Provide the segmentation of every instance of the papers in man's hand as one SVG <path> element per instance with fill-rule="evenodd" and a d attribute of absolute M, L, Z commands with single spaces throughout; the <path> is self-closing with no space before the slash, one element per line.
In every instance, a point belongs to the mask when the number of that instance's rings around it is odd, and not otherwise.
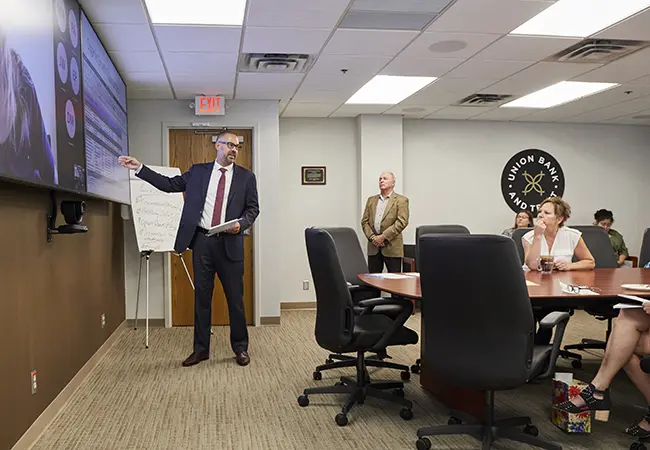
<path fill-rule="evenodd" d="M 569 288 L 570 285 L 564 283 L 560 281 L 558 281 L 561 287 L 561 291 L 566 293 L 578 295 L 601 295 L 583 286 L 571 285 L 573 288 Z"/>
<path fill-rule="evenodd" d="M 624 294 L 619 294 L 618 296 L 625 299 L 632 300 L 639 303 L 632 303 L 634 304 L 626 303 L 622 303 L 616 304 L 613 308 L 617 309 L 640 308 L 644 305 L 642 304 L 649 302 L 650 300 L 645 299 L 636 296 Z"/>
<path fill-rule="evenodd" d="M 230 221 L 228 221 L 210 228 L 206 234 L 209 236 L 228 230 L 241 220 L 242 219 L 234 219 Z"/>

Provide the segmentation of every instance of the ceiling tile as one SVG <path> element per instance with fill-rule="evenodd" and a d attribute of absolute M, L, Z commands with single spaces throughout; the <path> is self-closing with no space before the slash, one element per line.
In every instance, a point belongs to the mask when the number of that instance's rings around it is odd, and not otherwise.
<path fill-rule="evenodd" d="M 650 75 L 649 75 L 642 77 L 629 82 L 628 84 L 633 85 L 639 85 L 650 86 Z"/>
<path fill-rule="evenodd" d="M 150 89 L 155 90 L 169 88 L 169 82 L 166 75 L 162 70 L 158 72 L 128 72 L 123 74 L 128 87 L 135 90 L 142 89 Z"/>
<path fill-rule="evenodd" d="M 236 99 L 256 99 L 260 100 L 265 99 L 285 99 L 291 97 L 300 83 L 304 75 L 302 74 L 278 74 L 256 73 L 239 73 L 236 88 Z"/>
<path fill-rule="evenodd" d="M 479 53 L 476 57 L 482 60 L 498 60 L 530 62 L 537 62 L 550 56 L 580 41 L 581 39 L 548 37 L 514 36 L 505 36 L 488 47 Z"/>
<path fill-rule="evenodd" d="M 499 80 L 505 78 L 522 70 L 531 65 L 531 62 L 509 61 L 487 61 L 474 58 L 462 64 L 447 74 L 448 77 L 455 78 L 474 78 L 478 77 L 482 78 Z"/>
<path fill-rule="evenodd" d="M 381 71 L 381 75 L 410 76 L 431 76 L 440 77 L 446 74 L 455 67 L 464 62 L 466 60 L 454 58 L 410 58 L 400 55 L 391 61 L 389 65 Z"/>
<path fill-rule="evenodd" d="M 418 35 L 418 32 L 410 31 L 395 31 L 359 30 L 339 29 L 334 34 L 323 51 L 324 54 L 352 55 L 377 56 L 394 56 L 398 53 L 414 38 Z"/>
<path fill-rule="evenodd" d="M 599 122 L 647 110 L 650 105 L 650 98 L 642 97 L 637 99 L 624 102 L 603 108 L 567 118 L 563 121 L 572 122 L 590 123 L 595 122 Z"/>
<path fill-rule="evenodd" d="M 319 52 L 331 33 L 331 29 L 288 28 L 259 28 L 247 26 L 242 47 L 242 52 L 247 53 L 296 53 L 315 54 Z"/>
<path fill-rule="evenodd" d="M 614 82 L 623 83 L 637 79 L 646 75 L 650 74 L 650 48 L 646 48 L 612 62 L 602 67 L 580 76 L 575 80 L 584 81 Z"/>
<path fill-rule="evenodd" d="M 421 35 L 410 44 L 400 55 L 401 56 L 416 58 L 457 58 L 466 59 L 471 57 L 501 37 L 500 35 L 494 34 L 462 33 L 449 33 L 435 32 L 437 33 L 426 32 Z"/>
<path fill-rule="evenodd" d="M 301 86 L 301 89 L 317 90 L 350 90 L 354 93 L 365 84 L 372 79 L 372 76 L 357 76 L 339 73 L 337 74 L 323 74 L 309 73 L 305 78 Z"/>
<path fill-rule="evenodd" d="M 235 72 L 225 75 L 221 78 L 214 77 L 214 74 L 204 73 L 184 74 L 170 73 L 170 77 L 172 82 L 173 87 L 177 94 L 180 92 L 192 92 L 192 96 L 201 94 L 210 95 L 219 95 L 232 96 L 234 91 Z"/>
<path fill-rule="evenodd" d="M 427 31 L 473 32 L 480 33 L 490 33 L 507 34 L 548 7 L 552 5 L 554 1 L 514 0 L 458 0 L 453 6 L 434 21 Z"/>
<path fill-rule="evenodd" d="M 332 113 L 330 117 L 355 117 L 361 114 L 380 114 L 392 107 L 392 105 L 346 105 L 344 104 L 338 109 L 333 113 Z"/>
<path fill-rule="evenodd" d="M 391 56 L 356 56 L 334 55 L 322 54 L 315 63 L 309 72 L 312 74 L 341 74 L 341 69 L 347 69 L 345 75 L 350 76 L 373 76 L 379 72 L 383 67 L 391 61 Z"/>
<path fill-rule="evenodd" d="M 249 0 L 250 5 L 246 24 L 250 27 L 289 27 L 312 28 L 334 28 L 348 6 L 349 0 L 276 0 L 272 1 L 266 0 Z"/>
<path fill-rule="evenodd" d="M 418 105 L 420 106 L 399 104 L 391 108 L 382 114 L 389 115 L 401 115 L 406 118 L 415 119 L 420 119 L 434 112 L 445 107 L 442 106 L 428 106 Z"/>
<path fill-rule="evenodd" d="M 601 39 L 614 39 L 637 40 L 650 40 L 650 9 L 646 9 L 646 10 L 631 17 L 600 32 L 595 34 L 593 37 Z"/>
<path fill-rule="evenodd" d="M 156 52 L 157 48 L 148 24 L 96 24 L 94 27 L 103 44 L 107 51 L 142 52 Z"/>
<path fill-rule="evenodd" d="M 130 100 L 160 100 L 173 99 L 172 90 L 168 87 L 167 89 L 129 89 L 127 92 L 127 98 Z"/>
<path fill-rule="evenodd" d="M 170 73 L 188 73 L 207 72 L 212 74 L 216 74 L 217 78 L 222 76 L 220 74 L 228 75 L 235 72 L 237 65 L 238 53 L 215 53 L 193 52 L 168 52 L 164 54 L 165 65 Z"/>
<path fill-rule="evenodd" d="M 204 52 L 227 53 L 238 53 L 241 35 L 241 27 L 188 26 L 160 25 L 153 28 L 162 52 Z"/>
<path fill-rule="evenodd" d="M 424 118 L 427 119 L 468 119 L 479 114 L 481 114 L 491 109 L 487 107 L 458 106 L 449 106 L 432 113 Z"/>
<path fill-rule="evenodd" d="M 340 106 L 340 103 L 305 103 L 292 101 L 283 112 L 281 117 L 327 117 Z"/>
<path fill-rule="evenodd" d="M 159 53 L 157 51 L 153 52 L 110 52 L 108 53 L 120 72 L 154 72 L 163 71 L 164 69 Z"/>
<path fill-rule="evenodd" d="M 148 20 L 144 9 L 142 0 L 113 0 L 109 1 L 103 0 L 78 0 L 92 24 L 109 23 L 148 24 Z"/>
<path fill-rule="evenodd" d="M 443 77 L 400 103 L 403 105 L 408 105 L 445 106 L 453 104 L 495 82 L 497 80 L 447 78 Z"/>
<path fill-rule="evenodd" d="M 530 109 L 524 108 L 496 108 L 494 109 L 490 109 L 483 113 L 477 115 L 470 118 L 470 120 L 504 121 L 510 121 L 520 117 L 522 117 L 531 113 Z"/>
<path fill-rule="evenodd" d="M 348 100 L 358 89 L 356 88 L 351 88 L 332 90 L 308 89 L 301 87 L 291 100 L 299 102 L 320 103 L 326 103 L 337 102 L 340 104 Z"/>
<path fill-rule="evenodd" d="M 227 99 L 233 99 L 233 91 L 232 87 L 229 91 L 217 89 L 203 88 L 198 86 L 194 88 L 190 87 L 183 89 L 175 89 L 176 98 L 179 100 L 194 100 L 196 95 L 223 95 Z"/>
<path fill-rule="evenodd" d="M 623 124 L 632 125 L 637 125 L 650 126 L 650 110 L 644 110 L 628 115 L 604 121 L 603 123 Z M 639 116 L 643 116 L 643 118 L 638 118 Z"/>

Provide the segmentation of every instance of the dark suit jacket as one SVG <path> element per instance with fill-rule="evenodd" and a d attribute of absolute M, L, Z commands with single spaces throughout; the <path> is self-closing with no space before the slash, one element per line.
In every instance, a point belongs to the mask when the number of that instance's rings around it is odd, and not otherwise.
<path fill-rule="evenodd" d="M 137 175 L 140 178 L 164 192 L 185 192 L 185 200 L 175 243 L 175 251 L 180 253 L 191 247 L 194 236 L 202 215 L 210 179 L 214 167 L 213 163 L 193 164 L 189 170 L 181 175 L 170 178 L 160 174 L 143 165 Z M 233 261 L 242 261 L 244 257 L 244 251 L 243 232 L 251 226 L 259 214 L 258 195 L 255 174 L 240 166 L 235 165 L 230 189 L 228 197 L 225 217 L 226 221 L 241 218 L 239 234 L 224 234 L 226 252 L 229 259 Z"/>

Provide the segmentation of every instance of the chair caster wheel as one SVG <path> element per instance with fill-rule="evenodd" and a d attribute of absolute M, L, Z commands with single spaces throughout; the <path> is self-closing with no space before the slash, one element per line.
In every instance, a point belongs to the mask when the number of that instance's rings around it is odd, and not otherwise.
<path fill-rule="evenodd" d="M 429 439 L 425 438 L 421 438 L 416 442 L 416 446 L 417 450 L 429 450 L 431 447 L 431 443 Z"/>
<path fill-rule="evenodd" d="M 322 379 L 322 373 L 320 371 L 316 371 L 314 372 L 313 373 L 313 379 L 318 381 Z"/>
<path fill-rule="evenodd" d="M 643 443 L 639 442 L 635 442 L 630 445 L 630 450 L 646 450 L 646 446 Z"/>
<path fill-rule="evenodd" d="M 342 427 L 346 425 L 347 425 L 348 421 L 347 415 L 343 413 L 338 413 L 335 417 L 335 421 L 338 426 Z"/>
<path fill-rule="evenodd" d="M 340 386 L 344 386 L 344 383 L 340 381 L 337 382 L 333 385 L 336 387 Z"/>
<path fill-rule="evenodd" d="M 420 366 L 416 364 L 417 365 L 412 365 L 410 369 L 412 370 L 410 371 L 416 374 L 420 373 Z"/>
<path fill-rule="evenodd" d="M 305 407 L 309 405 L 309 399 L 307 395 L 302 395 L 298 397 L 298 403 L 301 407 Z"/>
<path fill-rule="evenodd" d="M 400 416 L 403 420 L 407 421 L 412 419 L 413 418 L 413 414 L 411 409 L 407 408 L 402 408 L 400 411 Z"/>
<path fill-rule="evenodd" d="M 405 395 L 404 390 L 400 388 L 399 388 L 392 390 L 392 394 L 396 396 L 401 397 L 403 398 Z"/>
<path fill-rule="evenodd" d="M 582 361 L 580 360 L 573 360 L 571 363 L 572 367 L 576 369 L 581 369 L 582 367 Z"/>
<path fill-rule="evenodd" d="M 404 381 L 406 381 L 410 380 L 410 372 L 408 371 L 405 371 L 401 372 L 401 379 Z"/>
<path fill-rule="evenodd" d="M 325 364 L 330 364 L 334 362 L 335 361 L 331 358 L 327 358 L 325 361 Z"/>
<path fill-rule="evenodd" d="M 458 425 L 462 424 L 462 421 L 459 419 L 455 417 L 450 417 L 448 420 L 448 425 Z"/>
<path fill-rule="evenodd" d="M 532 436 L 536 437 L 539 435 L 539 431 L 537 427 L 533 425 L 526 425 L 523 430 L 524 433 L 529 435 Z"/>

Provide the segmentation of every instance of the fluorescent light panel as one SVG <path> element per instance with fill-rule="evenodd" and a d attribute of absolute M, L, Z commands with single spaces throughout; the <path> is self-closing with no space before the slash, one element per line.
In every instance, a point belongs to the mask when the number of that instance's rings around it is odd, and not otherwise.
<path fill-rule="evenodd" d="M 558 1 L 511 32 L 511 34 L 522 35 L 556 36 L 585 38 L 592 35 L 637 13 L 650 6 L 650 0 L 558 0 Z"/>
<path fill-rule="evenodd" d="M 571 102 L 609 89 L 620 85 L 615 83 L 578 82 L 574 81 L 563 81 L 512 101 L 501 106 L 502 107 L 537 108 L 548 108 Z"/>
<path fill-rule="evenodd" d="M 356 92 L 352 97 L 345 102 L 347 104 L 370 104 L 393 105 L 399 103 L 431 83 L 436 80 L 436 77 L 418 77 L 377 75 Z"/>
<path fill-rule="evenodd" d="M 246 5 L 246 0 L 145 0 L 146 5 L 153 24 L 184 25 L 222 25 L 241 26 L 243 23 Z"/>

